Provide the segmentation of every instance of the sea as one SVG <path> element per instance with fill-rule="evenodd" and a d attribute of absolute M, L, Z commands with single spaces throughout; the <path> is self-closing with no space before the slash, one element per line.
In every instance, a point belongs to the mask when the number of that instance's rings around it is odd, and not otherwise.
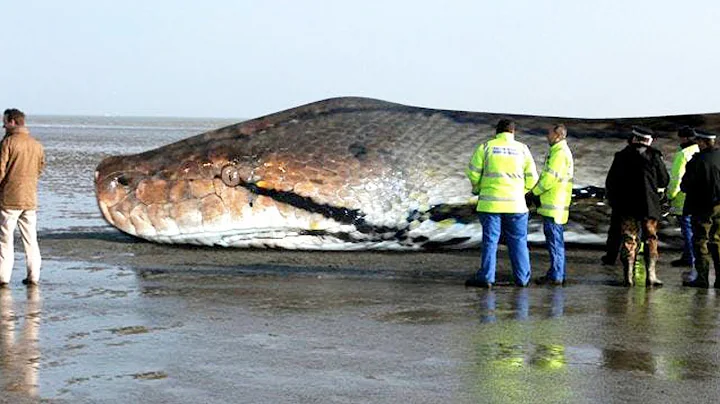
<path fill-rule="evenodd" d="M 94 169 L 102 159 L 111 155 L 139 153 L 210 130 L 236 123 L 243 119 L 181 118 L 80 116 L 38 116 L 29 118 L 28 126 L 32 134 L 43 144 L 46 154 L 46 169 L 39 182 L 38 230 L 43 231 L 76 231 L 82 229 L 90 231 L 100 231 L 109 229 L 97 206 L 93 182 Z"/>

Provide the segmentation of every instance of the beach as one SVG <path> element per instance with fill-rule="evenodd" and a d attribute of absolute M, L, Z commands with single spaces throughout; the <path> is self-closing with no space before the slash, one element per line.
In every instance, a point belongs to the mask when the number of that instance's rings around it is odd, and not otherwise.
<path fill-rule="evenodd" d="M 620 268 L 597 265 L 600 250 L 572 247 L 568 253 L 568 284 L 565 288 L 500 286 L 491 291 L 463 287 L 463 282 L 478 265 L 479 251 L 420 253 L 251 251 L 157 245 L 115 234 L 44 236 L 41 245 L 46 256 L 42 283 L 33 297 L 15 276 L 9 290 L 13 311 L 17 336 L 35 336 L 28 351 L 10 348 L 2 351 L 15 369 L 2 375 L 28 374 L 31 385 L 15 384 L 10 392 L 21 397 L 40 397 L 51 402 L 343 402 L 521 402 L 647 402 L 703 402 L 719 394 L 711 381 L 717 378 L 719 361 L 715 351 L 719 298 L 715 292 L 680 287 L 680 270 L 667 265 L 672 252 L 662 255 L 659 274 L 667 286 L 657 289 L 620 287 Z M 546 251 L 534 245 L 530 256 L 536 273 L 548 264 Z M 507 282 L 509 267 L 506 250 L 501 248 L 497 277 Z M 618 390 L 616 385 L 629 379 L 635 387 Z M 514 393 L 505 397 L 509 385 Z"/>
<path fill-rule="evenodd" d="M 138 152 L 222 125 L 229 120 L 147 119 L 43 117 L 30 130 L 45 144 L 49 165 L 40 185 L 39 238 L 44 261 L 39 288 L 23 287 L 24 257 L 19 244 L 11 286 L 0 291 L 0 378 L 2 402 L 112 403 L 117 402 L 179 403 L 276 402 L 390 403 L 559 402 L 707 402 L 719 398 L 720 359 L 717 354 L 719 296 L 716 291 L 682 288 L 679 269 L 668 264 L 680 254 L 672 245 L 660 249 L 659 275 L 666 286 L 655 289 L 621 287 L 620 267 L 600 266 L 601 243 L 571 243 L 567 248 L 568 284 L 564 288 L 504 286 L 510 271 L 506 248 L 500 247 L 497 270 L 501 285 L 490 291 L 464 287 L 464 282 L 479 266 L 480 250 L 413 252 L 320 252 L 218 248 L 153 244 L 124 234 L 104 223 L 93 198 L 92 177 L 94 166 L 106 155 Z M 533 276 L 542 275 L 549 262 L 541 240 L 531 243 Z M 589 233 L 602 239 L 602 226 Z"/>

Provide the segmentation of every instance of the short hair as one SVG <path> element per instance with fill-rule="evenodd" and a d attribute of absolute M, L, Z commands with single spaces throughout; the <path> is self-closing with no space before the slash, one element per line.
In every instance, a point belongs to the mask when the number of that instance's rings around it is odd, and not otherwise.
<path fill-rule="evenodd" d="M 561 123 L 557 124 L 556 123 L 553 127 L 553 132 L 557 134 L 562 136 L 562 138 L 566 138 L 567 136 L 567 130 L 565 125 Z"/>
<path fill-rule="evenodd" d="M 6 117 L 8 121 L 14 121 L 18 125 L 25 125 L 25 114 L 21 111 L 15 108 L 9 108 L 4 111 L 3 116 Z"/>
<path fill-rule="evenodd" d="M 496 134 L 502 133 L 505 132 L 514 132 L 516 127 L 516 126 L 515 122 L 509 119 L 502 119 L 497 123 L 496 130 Z"/>
<path fill-rule="evenodd" d="M 678 129 L 678 137 L 683 138 L 692 138 L 696 136 L 695 132 L 693 128 L 689 126 L 683 126 Z"/>

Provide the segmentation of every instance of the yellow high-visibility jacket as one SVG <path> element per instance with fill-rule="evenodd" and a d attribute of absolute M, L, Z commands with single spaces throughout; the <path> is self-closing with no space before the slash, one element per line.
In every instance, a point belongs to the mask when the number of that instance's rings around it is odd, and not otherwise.
<path fill-rule="evenodd" d="M 667 190 L 667 196 L 671 203 L 671 214 L 676 215 L 682 215 L 686 194 L 680 190 L 680 184 L 686 169 L 687 162 L 691 159 L 693 155 L 699 151 L 699 146 L 694 144 L 676 152 L 673 158 L 673 163 L 671 171 L 670 181 Z"/>
<path fill-rule="evenodd" d="M 567 224 L 569 213 L 569 207 L 571 202 L 574 170 L 573 158 L 566 140 L 561 140 L 551 146 L 538 182 L 536 186 L 532 189 L 533 194 L 539 196 L 541 204 L 537 211 L 540 215 L 553 218 L 557 224 Z"/>
<path fill-rule="evenodd" d="M 471 182 L 474 194 L 478 195 L 477 211 L 491 213 L 523 213 L 528 211 L 524 196 L 537 182 L 538 177 L 534 161 L 528 148 L 525 144 L 515 141 L 512 133 L 504 132 L 499 134 L 493 139 L 481 145 L 476 149 L 466 170 L 466 174 Z"/>

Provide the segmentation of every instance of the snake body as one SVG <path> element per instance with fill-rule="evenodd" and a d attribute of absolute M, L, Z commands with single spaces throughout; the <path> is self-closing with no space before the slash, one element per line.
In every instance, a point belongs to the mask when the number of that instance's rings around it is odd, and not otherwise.
<path fill-rule="evenodd" d="M 98 165 L 95 175 L 96 195 L 101 212 L 109 223 L 126 233 L 156 242 L 226 246 L 324 250 L 376 249 L 408 250 L 471 247 L 480 244 L 481 231 L 470 186 L 464 171 L 476 146 L 492 137 L 497 120 L 508 115 L 421 108 L 365 98 L 349 97 L 324 100 L 225 127 L 135 155 L 108 157 Z M 583 168 L 583 159 L 576 156 L 576 184 L 601 186 L 613 152 L 619 149 L 630 123 L 644 123 L 670 130 L 678 123 L 700 118 L 693 116 L 645 121 L 564 119 L 527 116 L 509 116 L 518 122 L 517 139 L 530 145 L 540 172 L 547 149 L 544 132 L 551 123 L 566 122 L 572 135 L 610 142 L 614 145 L 599 158 L 605 166 Z"/>

